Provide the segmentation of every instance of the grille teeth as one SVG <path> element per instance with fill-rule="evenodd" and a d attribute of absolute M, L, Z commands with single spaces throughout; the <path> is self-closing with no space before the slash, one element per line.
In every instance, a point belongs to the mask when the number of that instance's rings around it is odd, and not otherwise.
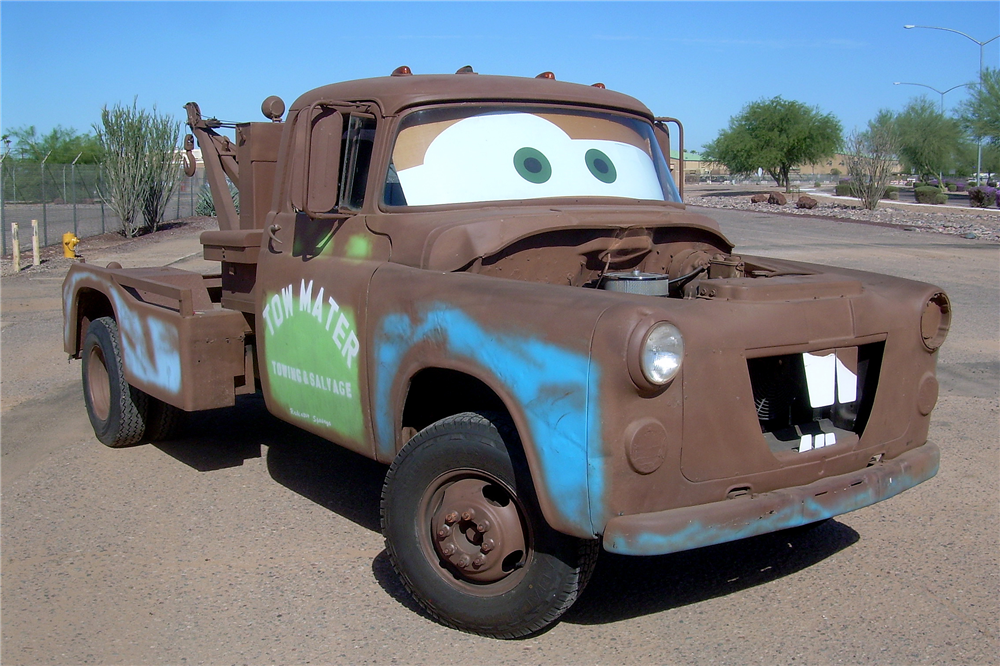
<path fill-rule="evenodd" d="M 817 434 L 825 435 L 836 432 L 836 441 L 849 441 L 851 436 L 862 435 L 872 408 L 877 388 L 884 344 L 880 342 L 852 348 L 848 347 L 836 349 L 837 359 L 854 357 L 855 362 L 848 364 L 852 377 L 856 367 L 856 391 L 844 389 L 842 382 L 846 374 L 837 372 L 832 404 L 823 403 L 832 394 L 824 393 L 826 376 L 834 382 L 834 375 L 813 372 L 811 377 L 807 377 L 806 356 L 823 358 L 830 357 L 830 352 L 809 355 L 793 354 L 747 359 L 755 410 L 761 430 L 772 449 L 784 451 L 797 446 L 801 438 L 808 434 L 813 440 Z"/>

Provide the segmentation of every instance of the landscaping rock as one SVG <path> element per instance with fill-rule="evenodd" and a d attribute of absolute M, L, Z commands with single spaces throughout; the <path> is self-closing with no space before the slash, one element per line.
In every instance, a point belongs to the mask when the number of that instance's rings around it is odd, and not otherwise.
<path fill-rule="evenodd" d="M 796 203 L 796 208 L 813 210 L 818 204 L 817 200 L 807 195 L 803 195 L 799 197 Z"/>
<path fill-rule="evenodd" d="M 752 195 L 751 199 L 751 203 L 763 203 L 768 201 L 769 197 L 768 193 L 760 193 Z"/>
<path fill-rule="evenodd" d="M 768 204 L 783 206 L 787 203 L 787 199 L 783 193 L 777 192 L 771 192 L 768 197 Z"/>
<path fill-rule="evenodd" d="M 852 205 L 823 201 L 813 210 L 788 207 L 774 214 L 789 215 L 819 215 L 830 218 L 840 218 L 848 221 L 865 222 L 899 227 L 908 231 L 933 232 L 961 236 L 973 234 L 981 241 L 1000 243 L 1000 212 L 995 209 L 971 208 L 962 209 L 952 208 L 943 210 L 913 205 L 898 208 L 890 205 L 882 205 L 875 211 L 865 210 L 856 204 Z M 686 203 L 695 206 L 762 213 L 761 207 L 747 202 L 745 197 L 716 196 L 712 194 L 690 194 L 685 199 Z"/>

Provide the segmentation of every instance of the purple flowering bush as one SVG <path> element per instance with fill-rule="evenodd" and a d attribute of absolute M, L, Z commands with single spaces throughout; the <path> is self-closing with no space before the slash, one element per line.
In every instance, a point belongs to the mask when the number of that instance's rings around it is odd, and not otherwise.
<path fill-rule="evenodd" d="M 988 186 L 982 186 L 978 187 L 973 187 L 968 190 L 970 206 L 974 207 L 985 208 L 991 207 L 997 203 L 997 188 Z"/>

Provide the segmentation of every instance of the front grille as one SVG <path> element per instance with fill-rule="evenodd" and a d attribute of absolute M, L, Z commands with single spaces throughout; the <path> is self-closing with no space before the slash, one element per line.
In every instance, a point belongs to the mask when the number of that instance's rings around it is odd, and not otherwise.
<path fill-rule="evenodd" d="M 797 354 L 748 359 L 748 366 L 758 419 L 766 441 L 773 452 L 806 451 L 855 440 L 862 435 L 870 415 L 877 387 L 884 345 L 880 342 L 865 345 Z"/>

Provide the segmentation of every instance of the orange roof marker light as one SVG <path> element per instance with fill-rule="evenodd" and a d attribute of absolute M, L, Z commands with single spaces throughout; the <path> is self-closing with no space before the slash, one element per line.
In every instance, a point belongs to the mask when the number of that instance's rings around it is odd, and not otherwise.
<path fill-rule="evenodd" d="M 606 89 L 606 85 L 604 83 L 599 82 L 592 84 L 592 86 L 590 87 L 594 87 L 600 89 Z"/>
<path fill-rule="evenodd" d="M 413 74 L 411 70 L 408 66 L 404 65 L 398 67 L 392 72 L 391 76 L 409 76 Z"/>
<path fill-rule="evenodd" d="M 537 79 L 541 79 L 556 80 L 554 73 L 550 71 L 547 71 L 540 74 L 535 77 Z"/>
<path fill-rule="evenodd" d="M 456 74 L 477 74 L 471 65 L 467 65 L 456 71 Z"/>

